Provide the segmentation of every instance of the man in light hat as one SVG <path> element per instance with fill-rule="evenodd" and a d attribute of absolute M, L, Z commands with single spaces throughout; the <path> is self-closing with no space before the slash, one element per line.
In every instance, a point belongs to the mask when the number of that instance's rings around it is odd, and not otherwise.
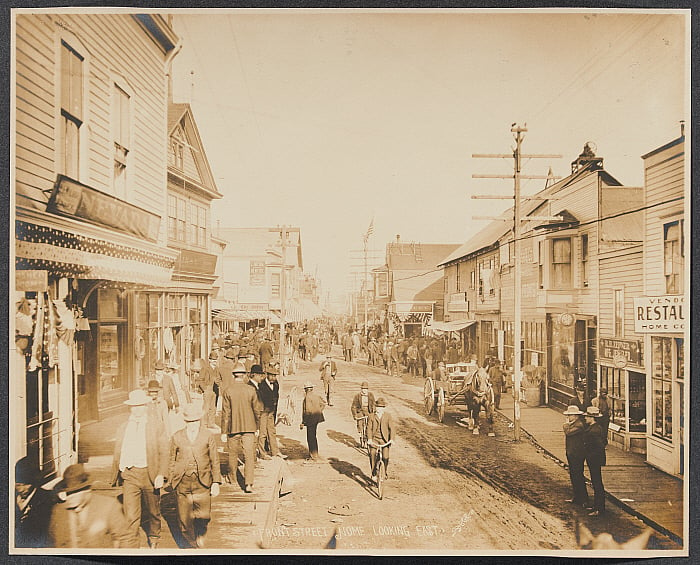
<path fill-rule="evenodd" d="M 48 529 L 49 547 L 64 548 L 128 548 L 138 547 L 120 506 L 115 498 L 92 493 L 90 477 L 85 471 L 82 464 L 72 464 L 65 469 L 62 480 L 55 486 L 55 491 L 62 502 L 54 506 Z"/>
<path fill-rule="evenodd" d="M 335 361 L 333 361 L 330 353 L 328 353 L 325 360 L 321 364 L 319 368 L 321 375 L 321 379 L 324 384 L 324 392 L 328 406 L 333 406 L 332 399 L 332 395 L 334 391 L 334 384 L 337 372 L 337 367 Z"/>
<path fill-rule="evenodd" d="M 205 424 L 211 428 L 215 427 L 216 404 L 218 397 L 219 384 L 222 382 L 222 376 L 218 366 L 218 355 L 213 350 L 208 357 L 208 362 L 203 363 L 195 382 L 195 387 L 203 396 L 203 407 Z"/>
<path fill-rule="evenodd" d="M 594 493 L 594 500 L 592 510 L 588 515 L 595 516 L 599 516 L 605 512 L 605 493 L 601 471 L 606 462 L 605 447 L 602 428 L 599 423 L 602 415 L 598 407 L 594 406 L 587 407 L 585 416 L 586 428 L 583 438 L 585 453 L 585 459 L 588 466 Z"/>
<path fill-rule="evenodd" d="M 369 385 L 367 381 L 362 381 L 360 391 L 354 397 L 351 406 L 351 411 L 357 425 L 357 429 L 359 436 L 358 444 L 362 447 L 363 439 L 363 432 L 366 428 L 368 421 L 369 415 L 375 411 L 375 398 L 373 393 L 369 392 Z"/>
<path fill-rule="evenodd" d="M 302 413 L 302 423 L 299 425 L 301 430 L 305 425 L 307 429 L 307 441 L 309 452 L 311 459 L 317 461 L 321 460 L 318 453 L 317 428 L 318 424 L 325 421 L 323 413 L 325 406 L 325 402 L 323 398 L 312 391 L 314 387 L 312 383 L 307 381 L 304 385 L 304 389 L 305 395 L 303 400 Z"/>
<path fill-rule="evenodd" d="M 168 464 L 168 436 L 161 422 L 147 409 L 152 400 L 145 391 L 138 389 L 130 392 L 129 397 L 124 403 L 130 407 L 129 419 L 119 427 L 117 431 L 114 451 L 112 475 L 112 486 L 122 485 L 124 512 L 131 535 L 137 540 L 139 535 L 139 527 L 142 522 L 151 548 L 157 548 L 160 540 L 161 527 L 160 490 L 163 486 Z M 145 510 L 145 517 L 142 521 L 142 504 Z"/>
<path fill-rule="evenodd" d="M 566 440 L 566 453 L 569 469 L 570 479 L 574 496 L 566 501 L 585 507 L 589 506 L 589 500 L 583 472 L 584 468 L 585 454 L 584 438 L 585 430 L 585 425 L 582 417 L 584 413 L 580 410 L 578 406 L 571 404 L 564 413 L 566 420 L 563 425 Z"/>
<path fill-rule="evenodd" d="M 202 425 L 202 409 L 192 404 L 188 404 L 183 411 L 183 417 L 185 421 L 185 428 L 180 430 L 173 435 L 170 451 L 169 474 L 170 482 L 177 495 L 178 520 L 183 536 L 191 547 L 204 548 L 206 534 L 211 517 L 211 498 L 219 495 L 221 476 L 215 436 Z"/>
<path fill-rule="evenodd" d="M 45 482 L 44 477 L 35 461 L 26 456 L 15 463 L 15 547 L 23 547 L 40 548 L 47 547 L 48 542 L 47 538 L 48 526 L 53 506 L 56 501 L 55 494 L 40 487 Z"/>
<path fill-rule="evenodd" d="M 600 415 L 597 420 L 597 421 L 601 428 L 603 435 L 604 444 L 607 445 L 608 441 L 608 432 L 611 416 L 610 404 L 608 398 L 608 389 L 602 386 L 599 390 L 599 394 L 591 400 L 591 405 L 596 407 L 600 410 Z"/>
<path fill-rule="evenodd" d="M 242 364 L 238 363 L 232 371 L 233 380 L 230 386 L 224 387 L 222 395 L 222 403 L 221 440 L 227 444 L 228 450 L 228 479 L 232 484 L 236 479 L 239 455 L 242 450 L 244 461 L 244 475 L 245 493 L 253 493 L 255 461 L 255 433 L 259 427 L 256 417 L 256 404 L 257 400 L 255 390 L 244 382 L 246 371 Z"/>
<path fill-rule="evenodd" d="M 387 477 L 387 473 L 390 451 L 390 446 L 385 444 L 393 440 L 394 434 L 393 421 L 390 414 L 386 412 L 386 403 L 385 398 L 381 397 L 376 400 L 375 411 L 369 418 L 367 431 L 368 439 L 368 450 L 372 475 L 372 480 L 376 481 L 377 477 L 374 473 L 377 458 L 379 450 L 378 446 L 383 445 L 381 455 L 385 462 L 384 470 L 385 478 Z"/>

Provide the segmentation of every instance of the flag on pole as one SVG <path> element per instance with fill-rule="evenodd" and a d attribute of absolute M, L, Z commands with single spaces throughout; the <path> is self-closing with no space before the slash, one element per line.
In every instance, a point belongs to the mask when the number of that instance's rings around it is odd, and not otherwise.
<path fill-rule="evenodd" d="M 374 229 L 373 224 L 373 218 L 372 218 L 366 232 L 364 236 L 364 241 L 366 244 L 369 238 L 373 233 Z"/>

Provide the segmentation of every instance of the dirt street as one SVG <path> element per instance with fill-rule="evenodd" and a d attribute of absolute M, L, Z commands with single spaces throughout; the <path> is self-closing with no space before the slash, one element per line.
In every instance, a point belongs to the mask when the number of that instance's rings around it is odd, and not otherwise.
<path fill-rule="evenodd" d="M 319 451 L 325 462 L 307 461 L 305 430 L 299 430 L 300 413 L 290 426 L 280 426 L 278 430 L 294 481 L 292 493 L 281 499 L 270 549 L 323 549 L 335 531 L 337 548 L 351 550 L 421 550 L 431 552 L 462 550 L 565 550 L 577 548 L 573 530 L 575 519 L 581 519 L 593 532 L 608 531 L 621 541 L 641 532 L 642 523 L 612 506 L 605 518 L 589 518 L 582 508 L 579 512 L 563 501 L 569 496 L 568 472 L 528 442 L 512 443 L 507 421 L 499 415 L 495 425 L 496 437 L 475 436 L 454 422 L 466 414 L 457 406 L 450 406 L 443 424 L 425 416 L 422 404 L 422 377 L 391 377 L 363 363 L 346 363 L 335 356 L 338 366 L 334 406 L 325 409 L 326 422 L 319 426 Z M 351 401 L 362 380 L 368 380 L 376 397 L 384 396 L 397 423 L 398 437 L 391 450 L 391 463 L 383 501 L 378 499 L 369 477 L 369 459 L 357 446 L 357 434 L 350 410 Z M 281 401 L 291 392 L 300 411 L 304 380 L 316 384 L 315 391 L 322 393 L 318 357 L 314 363 L 300 363 L 297 372 L 282 383 Z M 653 536 L 650 548 L 677 548 L 669 539 Z"/>

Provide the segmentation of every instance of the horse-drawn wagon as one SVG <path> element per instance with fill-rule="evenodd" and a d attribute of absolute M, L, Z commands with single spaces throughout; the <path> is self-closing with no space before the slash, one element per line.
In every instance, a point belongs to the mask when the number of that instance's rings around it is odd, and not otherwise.
<path fill-rule="evenodd" d="M 463 362 L 454 364 L 446 364 L 446 376 L 442 380 L 428 376 L 424 384 L 424 402 L 426 414 L 430 415 L 435 412 L 439 421 L 443 421 L 447 405 L 459 403 L 466 405 L 466 390 L 469 386 L 478 368 L 476 364 Z"/>

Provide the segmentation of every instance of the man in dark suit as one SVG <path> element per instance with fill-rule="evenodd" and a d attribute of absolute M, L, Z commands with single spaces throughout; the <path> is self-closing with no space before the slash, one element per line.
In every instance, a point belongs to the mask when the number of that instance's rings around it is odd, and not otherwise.
<path fill-rule="evenodd" d="M 319 368 L 321 375 L 321 379 L 324 383 L 324 392 L 328 406 L 333 406 L 332 399 L 332 395 L 334 391 L 334 384 L 337 372 L 337 367 L 335 361 L 333 361 L 330 352 L 321 364 Z"/>
<path fill-rule="evenodd" d="M 307 381 L 304 385 L 304 390 L 305 394 L 302 405 L 302 423 L 299 425 L 301 430 L 305 425 L 307 429 L 307 441 L 309 452 L 311 459 L 318 461 L 322 460 L 319 456 L 318 451 L 317 428 L 318 424 L 325 421 L 323 413 L 326 404 L 323 398 L 319 395 L 313 392 L 314 385 Z"/>
<path fill-rule="evenodd" d="M 27 457 L 22 457 L 15 465 L 15 547 L 43 548 L 47 546 L 48 542 L 47 538 L 49 522 L 53 506 L 56 501 L 56 497 L 52 492 L 42 489 L 43 476 L 39 469 L 37 464 Z"/>
<path fill-rule="evenodd" d="M 233 367 L 233 383 L 222 391 L 222 405 L 221 440 L 228 445 L 229 481 L 235 480 L 238 463 L 239 453 L 243 450 L 245 493 L 253 493 L 255 457 L 255 433 L 258 427 L 256 416 L 256 409 L 257 397 L 254 389 L 243 381 L 247 371 L 241 362 Z"/>
<path fill-rule="evenodd" d="M 373 393 L 369 392 L 369 385 L 367 381 L 361 382 L 361 391 L 354 396 L 351 406 L 351 411 L 353 416 L 356 421 L 358 434 L 360 435 L 359 442 L 361 446 L 363 438 L 362 436 L 363 426 L 366 426 L 370 413 L 371 415 L 375 410 L 375 399 Z M 363 417 L 368 418 L 363 423 L 362 419 Z"/>
<path fill-rule="evenodd" d="M 602 415 L 598 407 L 592 406 L 587 408 L 585 416 L 586 428 L 583 436 L 583 440 L 585 451 L 585 459 L 588 466 L 594 493 L 594 498 L 593 507 L 589 515 L 594 516 L 599 516 L 605 512 L 605 492 L 603 483 L 601 470 L 606 461 L 605 446 L 602 427 L 599 423 Z"/>
<path fill-rule="evenodd" d="M 112 486 L 122 485 L 124 513 L 132 536 L 137 540 L 142 514 L 142 503 L 146 513 L 143 523 L 148 539 L 149 547 L 154 549 L 159 546 L 161 527 L 160 490 L 163 486 L 167 471 L 168 457 L 167 433 L 161 423 L 147 407 L 152 401 L 145 391 L 138 389 L 131 392 L 128 399 L 124 403 L 130 407 L 129 419 L 117 429 L 113 461 L 112 478 Z"/>
<path fill-rule="evenodd" d="M 250 369 L 248 382 L 247 384 L 255 389 L 255 406 L 254 411 L 257 424 L 256 434 L 257 434 L 259 438 L 261 417 L 263 410 L 263 404 L 260 395 L 260 384 L 265 376 L 262 366 L 259 364 L 253 364 Z M 269 460 L 270 456 L 263 449 L 258 451 L 258 458 Z"/>
<path fill-rule="evenodd" d="M 393 422 L 390 414 L 386 412 L 386 401 L 381 397 L 376 400 L 374 413 L 370 415 L 368 423 L 368 435 L 369 449 L 370 467 L 372 471 L 372 480 L 378 479 L 374 474 L 376 461 L 378 454 L 378 446 L 385 444 L 393 440 L 394 436 Z M 384 469 L 386 478 L 389 460 L 390 450 L 390 446 L 382 446 L 382 457 L 385 463 Z"/>
<path fill-rule="evenodd" d="M 270 339 L 266 337 L 262 343 L 259 348 L 259 355 L 260 363 L 265 371 L 268 370 L 274 354 L 273 351 L 272 344 Z"/>
<path fill-rule="evenodd" d="M 167 374 L 165 364 L 160 360 L 156 360 L 154 367 L 154 373 L 151 380 L 156 380 L 160 383 L 162 397 L 167 404 L 168 410 L 173 410 L 179 407 L 179 400 L 175 388 L 175 386 L 169 373 Z"/>
<path fill-rule="evenodd" d="M 582 418 L 584 412 L 580 410 L 578 406 L 573 404 L 568 406 L 566 410 L 563 414 L 567 419 L 563 426 L 565 437 L 566 454 L 573 494 L 572 498 L 566 501 L 580 506 L 587 507 L 589 503 L 588 495 L 584 476 L 585 448 L 584 442 L 585 428 L 585 424 Z"/>
<path fill-rule="evenodd" d="M 174 434 L 171 443 L 169 469 L 168 474 L 172 488 L 176 491 L 179 524 L 184 538 L 193 547 L 204 547 L 206 534 L 211 515 L 211 497 L 218 497 L 221 478 L 216 439 L 201 423 L 202 410 L 190 403 L 183 411 L 185 427 Z"/>
<path fill-rule="evenodd" d="M 285 458 L 287 457 L 280 452 L 277 440 L 275 422 L 279 398 L 279 384 L 277 380 L 278 370 L 274 365 L 268 365 L 266 372 L 266 378 L 259 383 L 258 390 L 259 398 L 262 404 L 262 411 L 260 416 L 260 420 L 258 442 L 258 449 L 261 454 L 265 452 L 265 443 L 267 442 L 271 456 Z"/>

